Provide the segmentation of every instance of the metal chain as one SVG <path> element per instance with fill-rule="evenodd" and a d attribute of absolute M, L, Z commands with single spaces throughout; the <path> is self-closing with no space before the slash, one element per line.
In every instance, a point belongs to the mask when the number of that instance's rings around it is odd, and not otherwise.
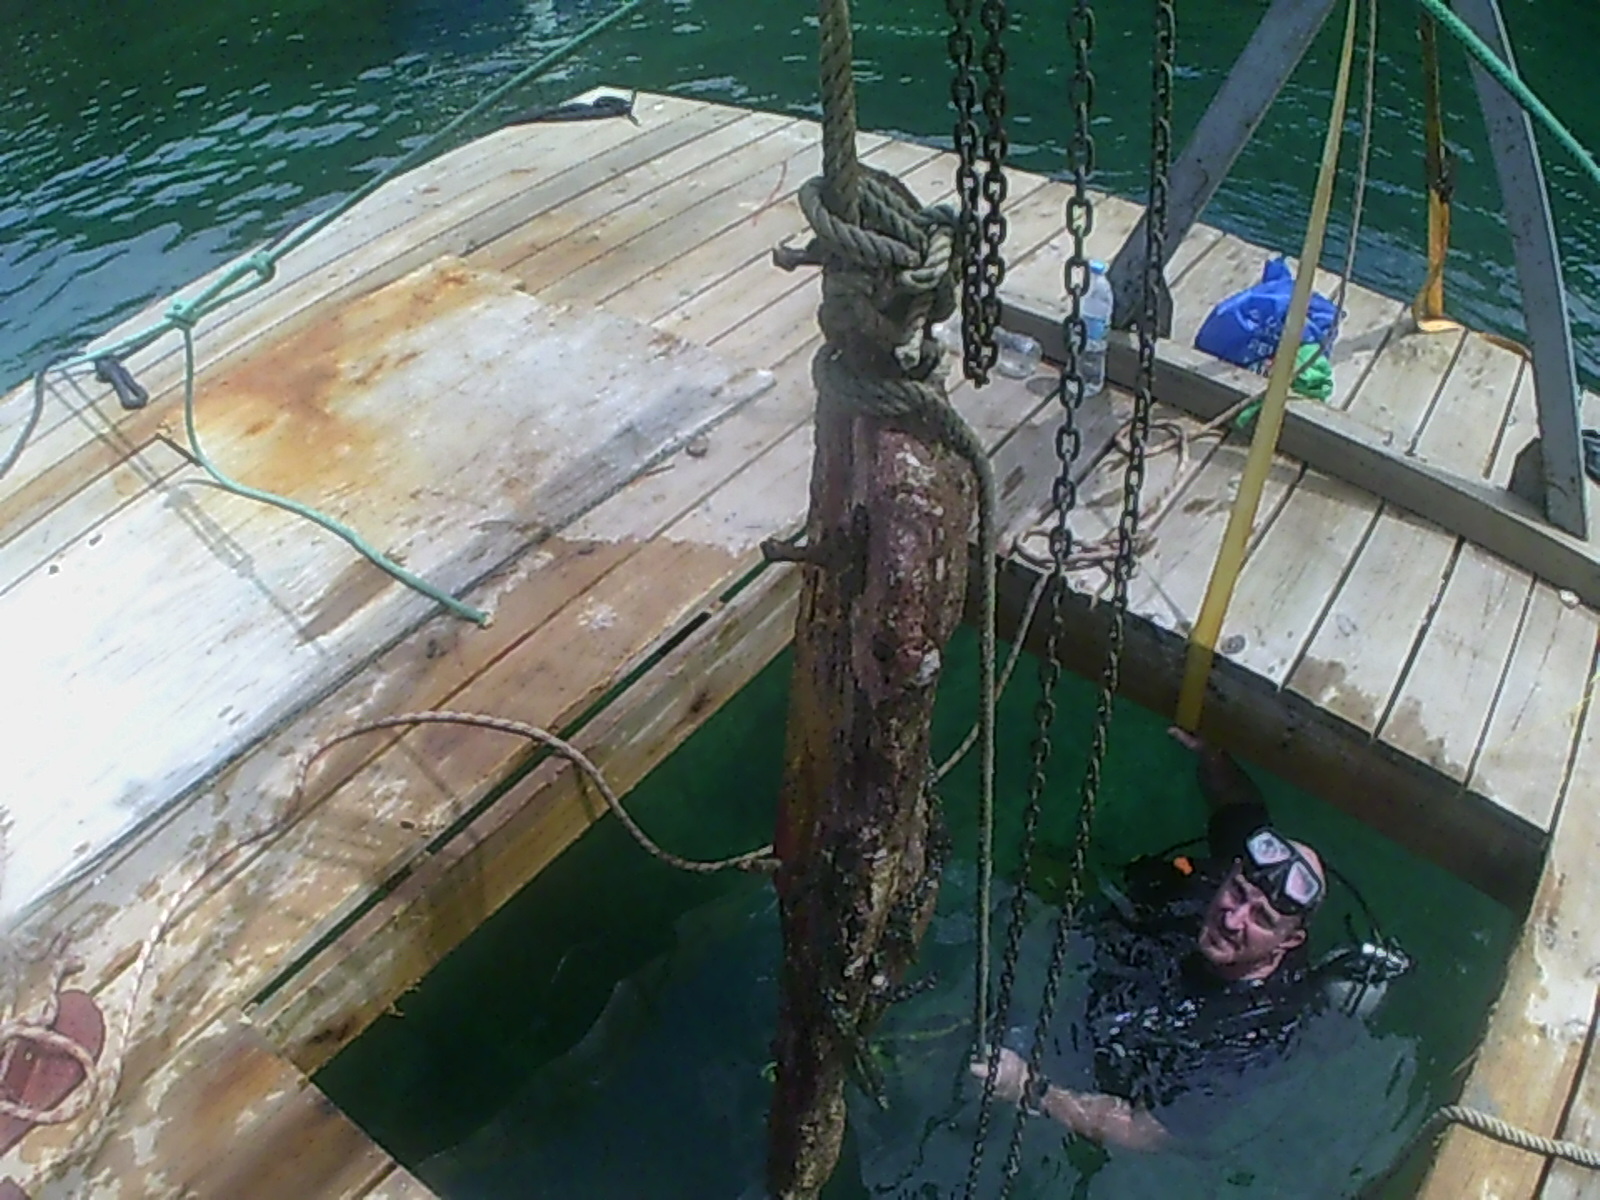
<path fill-rule="evenodd" d="M 979 329 L 984 340 L 986 372 L 998 358 L 995 336 L 1001 317 L 999 290 L 1006 273 L 1003 247 L 1007 228 L 1003 210 L 1008 191 L 1005 166 L 1009 146 L 1005 127 L 1006 105 L 1005 76 L 1007 57 L 1003 41 L 1008 22 L 1005 0 L 982 0 L 979 17 L 986 34 L 981 60 L 985 81 L 982 104 L 985 121 L 982 147 L 986 163 L 981 185 L 984 208 L 980 223 L 981 240 L 978 287 Z"/>
<path fill-rule="evenodd" d="M 981 139 L 977 117 L 979 98 L 975 72 L 974 0 L 946 0 L 952 24 L 947 44 L 953 71 L 950 97 L 957 116 L 952 139 L 957 156 L 956 189 L 959 205 L 958 231 L 962 281 L 961 309 L 964 376 L 976 383 L 985 383 L 998 355 L 982 294 L 982 265 L 980 211 L 981 190 L 978 169 Z"/>
<path fill-rule="evenodd" d="M 1071 866 L 1064 896 L 1057 912 L 1042 997 L 1029 1052 L 1026 1089 L 1031 1090 L 1042 1073 L 1044 1046 L 1054 1017 L 1069 940 L 1083 899 L 1083 882 L 1120 678 L 1129 587 L 1137 544 L 1141 493 L 1145 475 L 1145 451 L 1152 408 L 1159 312 L 1169 196 L 1168 181 L 1172 141 L 1171 120 L 1176 28 L 1173 0 L 1157 0 L 1154 31 L 1151 149 L 1142 313 L 1139 328 L 1139 363 L 1133 416 L 1128 427 L 1128 449 L 1116 553 L 1112 568 L 1112 592 L 1106 664 L 1102 676 L 1088 758 L 1083 779 Z M 1017 1107 L 998 1199 L 1008 1197 L 1021 1163 L 1022 1132 L 1029 1115 L 1025 1106 Z"/>
<path fill-rule="evenodd" d="M 1036 729 L 1031 748 L 1031 770 L 1019 847 L 1023 876 L 1011 895 L 993 1027 L 1005 1028 L 1015 987 L 1026 908 L 1025 874 L 1036 841 L 1053 748 L 1051 736 L 1057 714 L 1055 695 L 1063 670 L 1059 651 L 1064 622 L 1065 573 L 1072 546 L 1069 518 L 1078 503 L 1074 467 L 1083 446 L 1075 415 L 1084 398 L 1079 356 L 1088 338 L 1081 308 L 1090 280 L 1087 240 L 1093 226 L 1093 202 L 1088 188 L 1096 160 L 1091 121 L 1095 85 L 1091 65 L 1095 28 L 1092 0 L 1077 0 L 1068 15 L 1067 32 L 1074 49 L 1074 70 L 1070 86 L 1073 128 L 1068 147 L 1073 190 L 1064 212 L 1072 247 L 1065 278 L 1069 308 L 1063 323 L 1065 357 L 1055 396 L 1061 406 L 1061 421 L 1054 440 L 1059 469 L 1050 494 L 1055 524 L 1051 534 L 1050 613 L 1040 667 L 1040 694 L 1035 706 Z M 975 1198 L 991 1121 L 1001 1042 L 982 1048 L 988 1057 L 964 1195 L 969 1200 Z"/>

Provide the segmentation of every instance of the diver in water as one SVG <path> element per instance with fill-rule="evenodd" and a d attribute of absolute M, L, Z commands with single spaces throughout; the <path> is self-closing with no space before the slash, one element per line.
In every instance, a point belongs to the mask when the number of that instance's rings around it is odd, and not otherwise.
<path fill-rule="evenodd" d="M 1283 1058 L 1310 1016 L 1326 1003 L 1327 993 L 1307 960 L 1307 925 L 1327 893 L 1323 862 L 1312 848 L 1276 831 L 1257 787 L 1229 756 L 1189 733 L 1173 728 L 1172 737 L 1197 754 L 1199 786 L 1211 807 L 1208 860 L 1146 858 L 1127 868 L 1125 893 L 1111 889 L 1108 915 L 1094 933 L 1095 953 L 1081 1035 L 1092 1058 L 1093 1088 L 1080 1091 L 1039 1078 L 1028 1088 L 1026 1058 L 1011 1046 L 1000 1050 L 995 1095 L 1048 1116 L 1074 1132 L 1110 1146 L 1158 1150 L 1176 1138 L 1196 1135 L 1227 1114 L 1231 1099 L 1242 1094 L 1255 1070 Z M 986 1074 L 985 1062 L 971 1065 L 974 1076 Z"/>

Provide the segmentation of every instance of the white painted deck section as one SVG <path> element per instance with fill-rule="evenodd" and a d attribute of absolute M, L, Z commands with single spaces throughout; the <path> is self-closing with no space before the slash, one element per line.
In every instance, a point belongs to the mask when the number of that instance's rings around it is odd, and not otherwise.
<path fill-rule="evenodd" d="M 205 451 L 227 474 L 318 508 L 450 595 L 466 591 L 771 384 L 768 373 L 734 367 L 712 351 L 606 312 L 547 304 L 519 290 L 506 277 L 445 257 L 205 375 L 198 409 Z M 6 722 L 10 866 L 0 895 L 0 920 L 29 907 L 186 795 L 195 785 L 336 686 L 434 611 L 435 604 L 379 571 L 341 540 L 295 514 L 221 491 L 197 466 L 172 467 L 173 446 L 160 439 L 134 458 L 161 481 L 38 560 L 36 545 L 10 543 L 0 551 L 12 678 L 30 698 Z"/>

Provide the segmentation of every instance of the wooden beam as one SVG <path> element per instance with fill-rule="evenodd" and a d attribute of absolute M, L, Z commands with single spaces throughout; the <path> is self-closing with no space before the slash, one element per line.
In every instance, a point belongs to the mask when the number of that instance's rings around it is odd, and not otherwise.
<path fill-rule="evenodd" d="M 1600 607 L 1600 554 L 1594 546 L 1549 525 L 1533 505 L 1481 479 L 1470 479 L 1394 449 L 1366 425 L 1314 401 L 1291 398 L 1278 447 L 1284 452 L 1329 475 L 1355 485 L 1475 543 L 1559 589 L 1570 590 L 1589 606 Z M 1208 420 L 1261 388 L 1265 382 L 1249 372 L 1218 362 L 1214 371 L 1202 372 L 1161 358 L 1156 365 L 1156 391 L 1161 400 Z M 1049 357 L 1062 355 L 1061 314 L 1034 300 L 1005 304 L 1006 326 L 1037 337 Z M 1113 335 L 1107 370 L 1112 380 L 1122 383 L 1132 380 L 1136 366 L 1134 345 L 1123 335 Z"/>
<path fill-rule="evenodd" d="M 1576 1105 L 1571 1100 L 1575 1086 L 1587 1083 L 1583 1068 L 1598 998 L 1594 968 L 1600 949 L 1592 914 L 1600 904 L 1600 873 L 1592 867 L 1600 850 L 1600 812 L 1592 802 L 1600 777 L 1600 707 L 1590 704 L 1553 832 L 1549 857 L 1508 968 L 1507 978 L 1459 1100 L 1539 1136 L 1591 1138 L 1589 1094 L 1580 1086 Z M 1532 1200 L 1546 1176 L 1571 1176 L 1544 1157 L 1455 1126 L 1445 1135 L 1427 1180 L 1417 1194 L 1424 1200 L 1458 1200 L 1466 1196 Z"/>
<path fill-rule="evenodd" d="M 1374 741 L 1361 730 L 1335 718 L 1297 694 L 1281 690 L 1227 658 L 1217 658 L 1202 730 L 1257 764 L 1358 819 L 1422 857 L 1435 862 L 1498 901 L 1519 911 L 1533 889 L 1545 845 L 1544 831 L 1466 791 L 1444 775 Z M 1184 661 L 1185 639 L 1143 619 L 1130 616 L 1122 668 L 1122 694 L 1157 713 L 1173 712 Z M 1109 608 L 1070 590 L 1062 605 L 1066 626 L 1060 645 L 1065 667 L 1094 678 L 1103 668 Z M 1011 641 L 1037 573 L 1014 561 L 1006 565 L 1000 584 L 999 636 Z M 1045 624 L 1037 618 L 1024 644 L 1033 653 L 1043 653 Z M 969 593 L 968 616 L 975 614 L 975 597 Z"/>
<path fill-rule="evenodd" d="M 1166 249 L 1167 261 L 1230 173 L 1233 165 L 1334 7 L 1334 0 L 1275 0 L 1209 105 L 1170 172 Z M 1142 217 L 1118 252 L 1108 274 L 1116 296 L 1114 321 L 1120 328 L 1133 318 L 1145 261 L 1146 224 Z"/>
<path fill-rule="evenodd" d="M 1527 335 L 1531 343 L 1541 441 L 1545 514 L 1551 524 L 1583 540 L 1588 536 L 1587 493 L 1580 437 L 1580 398 L 1564 278 L 1544 174 L 1531 119 L 1518 101 L 1475 61 L 1472 72 L 1489 137 L 1516 262 Z M 1516 70 L 1498 0 L 1454 0 L 1460 16 L 1492 50 Z"/>
<path fill-rule="evenodd" d="M 156 1071 L 153 1081 L 160 1104 L 121 1102 L 106 1119 L 135 1140 L 140 1152 L 130 1153 L 126 1143 L 83 1137 L 78 1151 L 91 1160 L 62 1177 L 47 1177 L 49 1157 L 42 1155 L 29 1164 L 41 1172 L 21 1180 L 28 1194 L 40 1200 L 53 1196 L 94 1196 L 103 1200 L 279 1200 L 289 1197 L 359 1200 L 395 1175 L 396 1163 L 302 1074 L 264 1042 L 250 1022 L 233 1013 L 218 1019 Z M 389 1193 L 425 1198 L 427 1191 Z M 69 1125 L 62 1131 L 69 1139 L 76 1129 Z"/>

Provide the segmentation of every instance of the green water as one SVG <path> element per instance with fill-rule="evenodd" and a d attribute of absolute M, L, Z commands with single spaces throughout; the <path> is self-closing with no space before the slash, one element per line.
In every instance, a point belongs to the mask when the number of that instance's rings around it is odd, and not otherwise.
<path fill-rule="evenodd" d="M 687 877 L 644 857 L 612 822 L 604 822 L 557 861 L 319 1076 L 318 1082 L 389 1149 L 448 1197 L 560 1197 L 699 1200 L 758 1196 L 778 945 L 771 890 L 758 880 Z M 1251 1130 L 1214 1159 L 1113 1156 L 1080 1191 L 1059 1196 L 1343 1196 L 1350 1181 L 1384 1169 L 1428 1111 L 1449 1093 L 1454 1073 L 1471 1051 L 1515 930 L 1512 916 L 1468 887 L 1277 780 L 1258 774 L 1279 823 L 1316 844 L 1377 910 L 1385 931 L 1417 957 L 1416 970 L 1393 988 L 1371 1029 L 1338 1027 L 1345 1041 L 1305 1050 L 1247 1119 Z M 894 1010 L 882 1030 L 893 1104 L 886 1115 L 859 1108 L 862 1131 L 830 1197 L 867 1196 L 899 1174 L 927 1123 L 948 1103 L 970 1004 L 973 777 L 957 772 L 944 791 L 957 851 L 922 958 L 938 986 Z M 652 775 L 628 800 L 657 838 L 681 852 L 709 857 L 759 845 L 769 835 L 780 770 L 788 659 L 777 662 Z M 1205 809 L 1193 782 L 1191 757 L 1171 743 L 1155 715 L 1128 704 L 1119 709 L 1096 828 L 1096 859 L 1108 864 L 1162 849 L 1203 830 Z M 1038 876 L 1047 884 L 1064 862 L 1094 698 L 1091 686 L 1066 679 Z M 1001 709 L 1001 846 L 1011 846 L 1026 782 L 1036 685 L 1025 665 Z M 971 637 L 962 636 L 942 700 L 936 735 L 948 747 L 963 733 L 972 674 Z M 1041 1128 L 1031 1137 L 1027 1183 L 1077 1178 L 1087 1164 L 1063 1153 L 1060 1138 Z M 932 1176 L 948 1186 L 965 1178 L 968 1126 L 931 1141 Z M 1351 896 L 1337 888 L 1312 935 L 1316 952 L 1342 940 Z M 1018 1003 L 1036 1003 L 1043 963 L 1035 940 L 1024 960 Z M 1075 953 L 1070 995 L 1084 957 Z"/>
<path fill-rule="evenodd" d="M 0 88 L 0 383 L 16 382 L 51 351 L 70 347 L 367 180 L 522 64 L 606 9 L 601 0 L 221 0 L 176 11 L 86 0 L 4 4 L 6 35 Z M 810 6 L 715 0 L 664 0 L 582 53 L 544 87 L 546 99 L 607 81 L 805 114 L 815 113 L 815 28 Z M 1357 278 L 1399 296 L 1421 284 L 1420 104 L 1412 6 L 1393 2 L 1385 10 L 1371 191 Z M 1271 246 L 1298 248 L 1333 74 L 1338 31 L 1327 29 L 1210 211 L 1209 220 Z M 1519 331 L 1518 299 L 1498 197 L 1463 56 L 1451 45 L 1444 64 L 1449 127 L 1460 154 L 1450 295 L 1455 314 L 1477 325 Z M 947 141 L 942 11 L 939 0 L 858 0 L 862 121 L 869 126 Z M 1142 188 L 1148 79 L 1144 3 L 1101 3 L 1096 53 L 1099 184 L 1131 194 Z M 1600 110 L 1581 103 L 1600 39 L 1600 7 L 1588 0 L 1503 0 L 1525 74 L 1589 146 L 1600 146 Z M 1013 4 L 1017 28 L 1009 103 L 1018 162 L 1046 173 L 1062 167 L 1066 49 L 1057 39 L 1060 5 Z M 1583 368 L 1591 380 L 1600 375 L 1600 224 L 1588 219 L 1596 194 L 1557 147 L 1548 150 L 1549 166 Z M 1190 0 L 1181 6 L 1181 60 L 1176 95 L 1180 136 L 1191 127 L 1266 5 L 1264 0 Z M 1329 262 L 1342 262 L 1348 180 L 1330 238 Z"/>
<path fill-rule="evenodd" d="M 18 381 L 50 352 L 71 347 L 368 180 L 518 67 L 606 9 L 598 0 L 220 0 L 175 11 L 91 0 L 4 4 L 7 41 L 0 81 L 0 384 Z M 731 1197 L 747 1193 L 759 1162 L 774 928 L 766 893 L 752 883 L 685 879 L 643 860 L 608 823 L 590 834 L 364 1039 L 326 1071 L 321 1081 L 389 1146 L 433 1180 L 459 1179 L 468 1195 Z M 1514 925 L 1506 912 L 1331 811 L 1271 784 L 1284 824 L 1330 852 L 1419 961 L 1371 1031 L 1292 1078 L 1286 1120 L 1223 1164 L 1068 1163 L 1049 1145 L 1030 1146 L 1034 1184 L 1061 1171 L 1061 1195 L 1315 1195 L 1282 1179 L 1311 1162 L 1332 1185 L 1381 1166 L 1430 1105 L 1447 1093 L 1491 998 Z M 516 102 L 530 104 L 607 82 L 813 115 L 815 28 L 807 6 L 662 0 Z M 634 800 L 663 841 L 708 856 L 766 840 L 778 772 L 784 674 L 770 672 L 647 783 Z M 1386 4 L 1371 192 L 1355 270 L 1361 282 L 1407 296 L 1421 283 L 1420 103 L 1411 8 Z M 956 863 L 928 955 L 944 969 L 939 987 L 896 1013 L 885 1031 L 900 1103 L 885 1121 L 864 1122 L 845 1174 L 871 1179 L 903 1153 L 944 1079 L 952 1042 L 938 1032 L 961 1007 L 971 955 L 962 911 L 972 872 Z M 1324 34 L 1207 217 L 1253 240 L 1293 250 L 1300 239 L 1334 64 L 1333 32 Z M 1450 289 L 1454 313 L 1473 324 L 1519 333 L 1518 301 L 1500 206 L 1462 57 L 1451 47 L 1444 68 L 1451 132 L 1460 157 Z M 861 117 L 871 127 L 947 142 L 941 5 L 933 0 L 860 1 Z M 1130 709 L 1119 720 L 1096 852 L 1110 863 L 1193 833 L 1200 818 L 1184 764 L 1151 715 Z M 1096 131 L 1102 187 L 1137 196 L 1146 153 L 1146 4 L 1100 4 Z M 1600 145 L 1600 111 L 1580 105 L 1600 37 L 1600 7 L 1587 0 L 1503 0 L 1525 73 L 1589 145 Z M 1019 5 L 1010 104 L 1018 163 L 1050 173 L 1062 165 L 1066 50 L 1056 38 L 1061 6 Z M 1600 224 L 1588 219 L 1595 192 L 1555 148 L 1548 164 L 1584 371 L 1600 377 Z M 1177 97 L 1180 136 L 1190 128 L 1266 5 L 1264 0 L 1185 0 Z M 1052 831 L 1060 846 L 1088 714 L 1084 685 L 1069 684 Z M 1025 687 L 1007 701 L 1004 794 L 1016 801 L 1032 703 Z M 1341 189 L 1327 261 L 1343 261 L 1349 178 Z M 948 788 L 958 832 L 972 791 L 970 775 Z M 970 691 L 970 670 L 949 684 L 955 702 Z"/>

